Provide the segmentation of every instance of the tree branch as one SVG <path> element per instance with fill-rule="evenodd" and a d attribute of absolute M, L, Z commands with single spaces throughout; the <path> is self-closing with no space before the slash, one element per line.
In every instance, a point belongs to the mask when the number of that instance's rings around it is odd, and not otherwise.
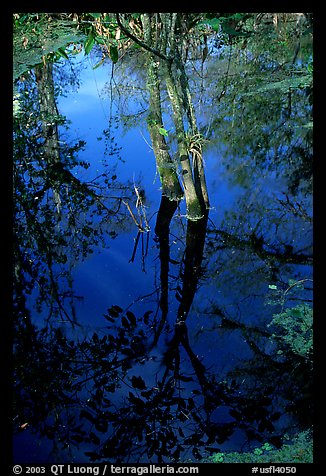
<path fill-rule="evenodd" d="M 163 54 L 159 51 L 149 46 L 134 35 L 122 24 L 119 15 L 119 13 L 116 13 L 116 19 L 119 26 L 124 33 L 131 39 L 136 43 L 148 51 L 166 61 L 171 64 L 174 58 L 173 57 L 169 57 Z"/>

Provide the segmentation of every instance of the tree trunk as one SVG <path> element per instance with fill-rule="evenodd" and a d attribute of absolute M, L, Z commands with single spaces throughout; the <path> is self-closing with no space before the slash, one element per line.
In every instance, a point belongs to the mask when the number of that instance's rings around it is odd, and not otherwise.
<path fill-rule="evenodd" d="M 40 116 L 42 124 L 44 143 L 43 147 L 46 163 L 51 167 L 60 164 L 59 137 L 57 120 L 59 115 L 55 99 L 55 95 L 53 75 L 53 67 L 52 63 L 48 62 L 47 63 L 35 66 L 35 72 L 37 84 L 40 110 Z M 53 197 L 56 208 L 57 214 L 59 217 L 61 213 L 61 199 L 58 184 L 53 184 Z"/>
<path fill-rule="evenodd" d="M 182 171 L 182 183 L 186 200 L 187 216 L 190 220 L 197 220 L 203 217 L 209 204 L 202 157 L 201 138 L 197 127 L 195 114 L 186 73 L 177 44 L 181 42 L 182 30 L 176 28 L 178 13 L 166 13 L 152 14 L 144 13 L 142 17 L 144 39 L 147 46 L 148 68 L 147 88 L 150 94 L 150 101 L 148 125 L 164 194 L 171 199 L 180 199 L 181 191 L 175 165 L 168 152 L 164 135 L 166 132 L 163 126 L 161 106 L 160 80 L 165 82 L 172 107 L 173 120 L 175 128 L 178 148 L 178 158 Z M 158 67 L 163 77 L 159 79 Z M 188 122 L 188 131 L 184 126 Z"/>
<path fill-rule="evenodd" d="M 160 92 L 157 65 L 155 60 L 150 53 L 149 55 L 148 62 L 148 77 L 147 86 L 150 96 L 149 106 L 148 125 L 150 136 L 156 160 L 157 168 L 160 178 L 162 186 L 162 194 L 172 200 L 179 200 L 183 197 L 183 192 L 179 182 L 175 164 L 168 151 L 168 147 L 164 135 L 164 131 L 162 117 Z"/>
<path fill-rule="evenodd" d="M 167 144 L 164 135 L 164 131 L 161 106 L 161 99 L 160 86 L 158 74 L 158 69 L 159 63 L 156 56 L 152 52 L 147 52 L 147 87 L 149 94 L 149 103 L 148 126 L 158 171 L 162 186 L 162 194 L 172 200 L 179 200 L 183 197 L 183 192 L 178 178 L 176 166 L 169 153 Z M 151 19 L 149 14 L 143 14 L 142 19 L 144 34 L 144 39 L 149 46 L 154 46 L 153 43 L 151 23 Z"/>
<path fill-rule="evenodd" d="M 172 68 L 167 64 L 165 70 L 166 71 L 165 80 L 168 94 L 172 105 L 173 117 L 177 138 L 179 159 L 182 170 L 182 174 L 187 210 L 187 217 L 191 220 L 197 220 L 203 217 L 202 208 L 195 187 L 190 159 L 186 139 L 186 133 L 184 127 L 182 105 L 180 101 L 176 79 L 172 72 Z"/>
<path fill-rule="evenodd" d="M 183 261 L 182 276 L 182 288 L 180 291 L 181 298 L 179 308 L 177 314 L 177 322 L 180 323 L 185 321 L 187 317 L 195 295 L 197 290 L 198 284 L 202 271 L 202 264 L 205 241 L 208 217 L 208 210 L 206 210 L 203 217 L 199 220 L 188 220 L 187 227 L 186 244 L 186 248 Z"/>
<path fill-rule="evenodd" d="M 157 237 L 159 246 L 160 272 L 160 289 L 161 289 L 159 305 L 162 313 L 160 321 L 155 331 L 155 337 L 153 343 L 153 349 L 157 344 L 158 340 L 163 330 L 168 314 L 168 304 L 169 282 L 170 252 L 169 236 L 170 234 L 170 224 L 173 216 L 178 206 L 176 201 L 170 201 L 167 197 L 162 195 L 155 227 L 155 233 Z"/>
<path fill-rule="evenodd" d="M 37 84 L 40 112 L 44 141 L 44 147 L 45 157 L 49 165 L 60 162 L 59 145 L 59 141 L 57 121 L 59 113 L 56 105 L 55 96 L 53 74 L 53 66 L 51 62 L 35 66 L 35 72 Z"/>
<path fill-rule="evenodd" d="M 193 157 L 192 161 L 193 165 L 194 182 L 197 195 L 201 203 L 202 210 L 209 209 L 209 201 L 202 155 L 202 144 L 197 124 L 195 111 L 193 105 L 188 79 L 181 56 L 177 48 L 175 54 L 175 60 L 179 73 L 181 89 L 183 96 L 183 107 L 187 114 L 192 134 L 194 141 L 192 146 L 189 145 L 190 151 Z"/>

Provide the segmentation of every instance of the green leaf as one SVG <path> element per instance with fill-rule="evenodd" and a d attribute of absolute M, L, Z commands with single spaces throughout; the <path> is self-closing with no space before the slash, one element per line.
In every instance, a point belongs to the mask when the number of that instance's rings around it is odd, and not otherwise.
<path fill-rule="evenodd" d="M 88 55 L 92 49 L 95 43 L 95 39 L 93 35 L 93 31 L 91 30 L 86 40 L 84 45 L 85 55 Z"/>
<path fill-rule="evenodd" d="M 216 453 L 213 458 L 213 461 L 217 463 L 222 463 L 224 459 L 224 453 Z"/>
<path fill-rule="evenodd" d="M 205 25 L 207 25 L 214 29 L 213 30 L 217 32 L 219 31 L 220 21 L 218 18 L 211 18 L 213 19 L 208 19 L 202 20 L 197 23 L 198 26 Z"/>
<path fill-rule="evenodd" d="M 244 34 L 240 32 L 235 30 L 235 29 L 229 26 L 229 24 L 223 22 L 222 26 L 223 32 L 227 33 L 228 35 L 235 36 L 241 36 Z"/>
<path fill-rule="evenodd" d="M 267 442 L 263 444 L 262 449 L 265 451 L 270 451 L 274 448 Z"/>
<path fill-rule="evenodd" d="M 110 23 L 112 21 L 109 15 L 108 14 L 104 14 L 103 23 Z"/>
<path fill-rule="evenodd" d="M 255 448 L 253 452 L 254 454 L 259 456 L 259 455 L 263 454 L 263 450 L 259 448 Z"/>
<path fill-rule="evenodd" d="M 244 13 L 236 13 L 232 15 L 226 18 L 236 20 L 241 20 L 247 15 Z"/>
<path fill-rule="evenodd" d="M 110 57 L 113 63 L 116 63 L 118 60 L 118 50 L 117 46 L 113 45 L 111 45 L 109 51 Z"/>
<path fill-rule="evenodd" d="M 66 59 L 68 59 L 68 55 L 67 54 L 64 50 L 64 48 L 59 48 L 57 51 L 58 55 Z"/>
<path fill-rule="evenodd" d="M 268 285 L 269 289 L 276 290 L 277 288 L 277 286 L 275 285 Z"/>
<path fill-rule="evenodd" d="M 90 13 L 91 16 L 96 19 L 101 17 L 101 13 Z"/>
<path fill-rule="evenodd" d="M 159 129 L 159 133 L 164 136 L 166 137 L 168 136 L 168 132 L 165 128 L 161 127 Z"/>
<path fill-rule="evenodd" d="M 98 45 L 99 44 L 105 44 L 105 41 L 103 37 L 98 35 L 95 37 L 95 40 Z"/>
<path fill-rule="evenodd" d="M 214 18 L 210 20 L 209 24 L 213 29 L 214 31 L 218 32 L 219 30 L 220 24 L 220 20 L 218 18 Z"/>

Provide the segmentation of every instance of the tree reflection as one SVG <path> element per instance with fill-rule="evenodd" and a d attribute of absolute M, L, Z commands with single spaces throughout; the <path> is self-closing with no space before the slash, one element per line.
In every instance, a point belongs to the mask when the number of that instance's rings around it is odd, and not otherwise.
<path fill-rule="evenodd" d="M 53 453 L 48 459 L 58 463 L 58 455 L 69 462 L 82 452 L 84 461 L 141 462 L 177 462 L 189 459 L 201 460 L 235 438 L 237 447 L 247 448 L 258 441 L 280 446 L 285 432 L 292 434 L 311 425 L 311 355 L 301 356 L 268 326 L 276 309 L 279 314 L 292 310 L 291 304 L 311 300 L 311 222 L 309 197 L 311 137 L 305 126 L 311 109 L 305 101 L 305 91 L 292 92 L 285 107 L 282 101 L 275 101 L 270 109 L 270 122 L 266 130 L 266 105 L 271 105 L 269 90 L 258 98 L 249 93 L 245 108 L 242 102 L 249 86 L 243 83 L 242 99 L 236 107 L 233 99 L 225 104 L 224 117 L 232 117 L 232 121 L 212 115 L 211 127 L 216 126 L 220 143 L 229 145 L 228 158 L 237 170 L 246 168 L 248 157 L 254 156 L 253 164 L 242 177 L 242 185 L 252 184 L 264 168 L 274 168 L 277 174 L 287 173 L 286 192 L 271 198 L 267 193 L 256 200 L 244 192 L 233 209 L 213 225 L 207 209 L 199 220 L 185 220 L 175 215 L 179 204 L 163 193 L 155 224 L 155 238 L 159 277 L 155 292 L 157 312 L 145 301 L 140 312 L 126 302 L 107 302 L 102 329 L 87 336 L 72 338 L 56 324 L 66 321 L 73 325 L 79 324 L 73 308 L 76 300 L 72 278 L 74 265 L 123 230 L 136 225 L 138 233 L 130 262 L 134 261 L 138 245 L 142 245 L 142 270 L 149 246 L 149 226 L 140 189 L 119 181 L 115 169 L 106 167 L 100 175 L 81 181 L 77 173 L 89 166 L 77 158 L 85 143 L 70 145 L 62 141 L 61 129 L 66 121 L 58 112 L 53 64 L 37 65 L 21 86 L 20 110 L 14 121 L 14 175 L 15 197 L 14 250 L 14 432 L 28 431 L 53 443 Z M 232 352 L 238 356 L 224 371 L 219 369 L 220 360 L 226 359 L 221 346 L 224 335 L 237 343 Z M 174 219 L 186 227 L 176 238 L 185 243 L 176 259 L 172 259 L 170 237 Z M 207 343 L 203 338 L 205 331 L 213 337 L 214 362 L 197 350 Z M 34 301 L 39 311 L 44 311 L 44 326 L 36 324 L 32 309 Z M 155 138 L 160 147 L 165 145 L 165 135 L 157 129 Z M 196 159 L 198 153 L 194 139 L 186 151 Z M 285 114 L 289 120 L 285 141 L 281 126 Z M 255 135 L 248 128 L 252 117 L 256 117 L 252 127 L 264 133 Z M 236 96 L 239 92 L 230 80 L 228 87 Z M 131 196 L 136 194 L 136 207 L 131 207 Z M 260 68 L 269 63 L 259 56 Z M 171 277 L 172 264 L 177 276 Z M 299 119 L 301 133 L 295 127 Z"/>
<path fill-rule="evenodd" d="M 58 113 L 56 102 L 52 63 L 36 66 L 35 73 L 29 75 L 21 86 L 20 99 L 20 112 L 14 119 L 14 185 L 15 189 L 14 260 L 14 275 L 17 292 L 31 293 L 37 289 L 39 297 L 37 302 L 40 309 L 45 302 L 49 313 L 48 318 L 59 315 L 62 320 L 76 323 L 72 310 L 68 312 L 64 300 L 73 298 L 72 290 L 64 290 L 65 283 L 70 288 L 70 273 L 76 261 L 90 254 L 95 246 L 106 245 L 108 236 L 117 236 L 117 230 L 126 224 L 125 210 L 120 205 L 130 199 L 129 184 L 123 185 L 118 182 L 114 169 L 106 169 L 101 175 L 84 182 L 76 177 L 76 170 L 87 169 L 90 165 L 78 159 L 78 153 L 86 144 L 81 141 L 71 146 L 60 140 L 59 130 L 65 123 L 65 118 Z"/>
<path fill-rule="evenodd" d="M 187 319 L 200 279 L 208 271 L 202 262 L 208 217 L 196 222 L 187 220 L 186 245 L 180 265 L 181 284 L 176 296 L 178 303 L 177 310 L 169 313 L 169 297 L 171 290 L 169 279 L 170 250 L 169 246 L 170 224 L 176 210 L 176 204 L 163 195 L 155 227 L 160 261 L 160 292 L 158 299 L 161 312 L 160 319 L 154 319 L 150 310 L 139 316 L 129 310 L 124 310 L 117 304 L 110 306 L 103 317 L 109 323 L 104 333 L 77 341 L 68 339 L 61 330 L 36 329 L 23 306 L 17 310 L 15 353 L 15 429 L 26 423 L 37 433 L 53 442 L 53 447 L 66 451 L 66 459 L 81 447 L 88 461 L 138 462 L 175 462 L 188 458 L 199 460 L 220 448 L 237 430 L 242 436 L 243 445 L 267 441 L 276 446 L 281 445 L 284 432 L 290 431 L 293 423 L 289 415 L 304 409 L 306 415 L 310 414 L 309 366 L 294 355 L 278 355 L 275 349 L 271 352 L 267 345 L 271 336 L 269 331 L 233 320 L 222 309 L 211 309 L 221 320 L 214 332 L 241 333 L 252 355 L 222 378 L 204 364 L 197 354 L 189 337 Z M 170 325 L 169 339 L 162 357 L 155 352 L 168 321 Z M 227 237 L 232 246 L 247 247 L 253 254 L 257 251 L 254 245 Z M 26 369 L 25 361 L 31 362 Z M 221 239 L 216 232 L 216 240 Z"/>

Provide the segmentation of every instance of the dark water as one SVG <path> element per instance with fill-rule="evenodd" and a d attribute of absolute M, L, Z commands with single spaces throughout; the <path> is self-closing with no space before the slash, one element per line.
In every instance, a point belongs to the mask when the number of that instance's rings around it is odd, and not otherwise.
<path fill-rule="evenodd" d="M 15 267 L 15 380 L 14 459 L 17 463 L 110 461 L 115 462 L 146 462 L 201 461 L 217 451 L 249 451 L 266 441 L 279 448 L 286 434 L 290 437 L 311 426 L 311 360 L 304 347 L 310 335 L 309 318 L 312 305 L 312 213 L 310 104 L 307 90 L 294 90 L 290 97 L 268 92 L 244 95 L 234 83 L 222 101 L 213 101 L 214 83 L 204 101 L 198 104 L 201 124 L 209 125 L 204 155 L 211 209 L 207 217 L 196 223 L 187 222 L 183 201 L 175 211 L 163 197 L 143 113 L 132 127 L 110 95 L 111 64 L 93 71 L 90 59 L 79 57 L 73 64 L 79 85 L 67 86 L 58 72 L 71 70 L 66 66 L 54 68 L 54 85 L 69 92 L 56 98 L 57 111 L 68 120 L 59 122 L 57 134 L 61 161 L 70 175 L 60 172 L 44 133 L 52 120 L 41 126 L 35 100 L 40 89 L 33 72 L 20 87 L 23 99 L 15 137 L 16 220 Z M 124 89 L 117 69 L 115 77 L 120 86 L 120 98 L 125 114 L 138 112 L 143 105 Z M 282 313 L 286 328 L 269 326 L 274 316 Z M 54 165 L 51 174 L 43 173 L 51 151 Z M 286 322 L 287 313 L 298 318 L 297 327 Z M 136 207 L 138 190 L 145 190 L 142 205 Z"/>

